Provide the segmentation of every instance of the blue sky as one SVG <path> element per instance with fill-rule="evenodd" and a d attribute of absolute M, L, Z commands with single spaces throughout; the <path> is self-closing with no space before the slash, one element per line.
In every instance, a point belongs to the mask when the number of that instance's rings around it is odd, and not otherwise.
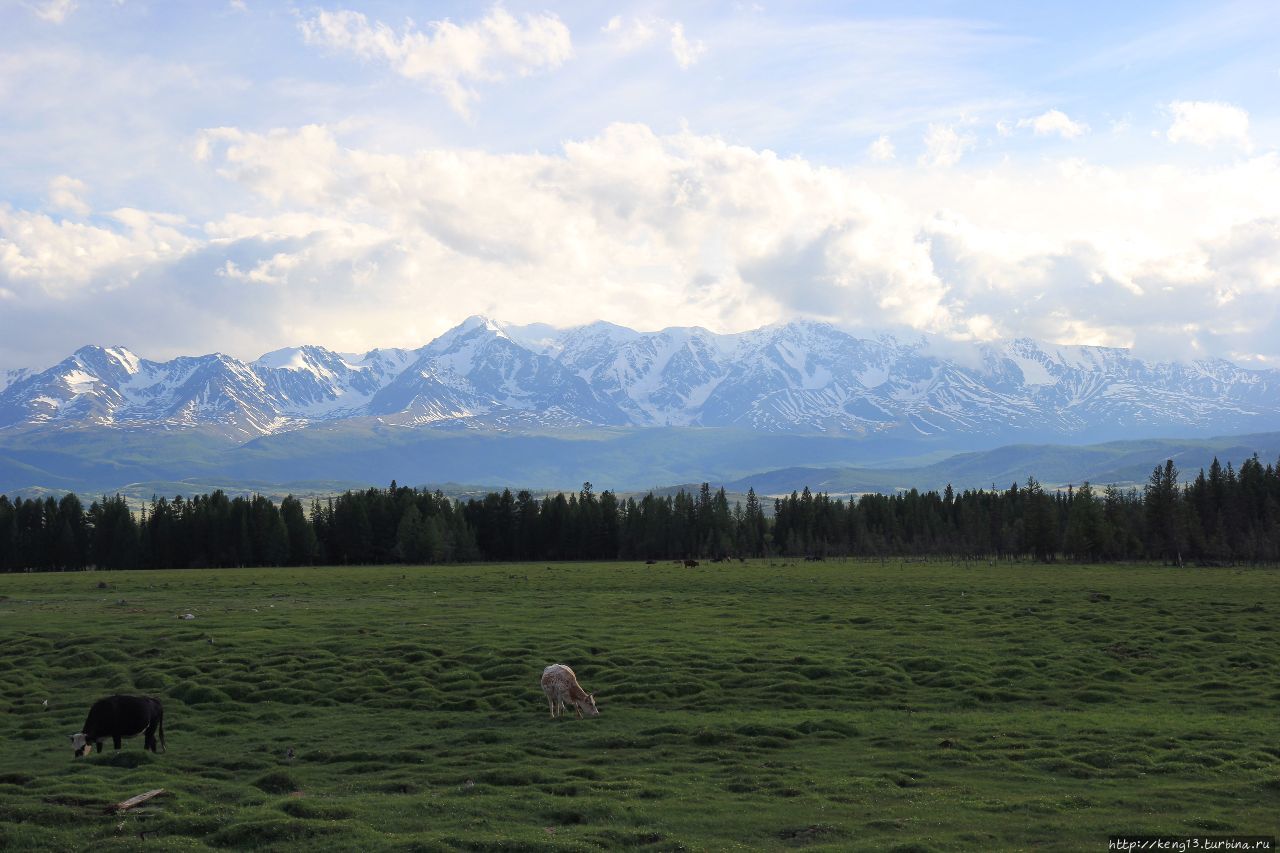
<path fill-rule="evenodd" d="M 517 322 L 583 323 L 597 318 L 640 328 L 695 324 L 726 332 L 804 316 L 856 330 L 924 333 L 961 342 L 1028 336 L 1056 342 L 1129 346 L 1153 358 L 1227 357 L 1257 366 L 1280 366 L 1280 55 L 1280 18 L 1269 3 L 632 3 L 318 3 L 12 0 L 0 6 L 0 369 L 46 366 L 84 343 L 123 344 L 150 358 L 219 350 L 250 358 L 279 346 L 313 342 L 342 350 L 419 345 L 473 312 Z"/>

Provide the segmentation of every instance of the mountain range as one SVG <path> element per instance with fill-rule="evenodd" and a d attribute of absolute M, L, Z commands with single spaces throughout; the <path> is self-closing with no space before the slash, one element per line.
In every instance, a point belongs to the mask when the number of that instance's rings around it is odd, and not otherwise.
<path fill-rule="evenodd" d="M 543 325 L 515 326 L 474 316 L 419 349 L 377 349 L 355 356 L 311 345 L 279 350 L 247 362 L 221 354 L 149 361 L 122 347 L 85 346 L 48 370 L 10 372 L 0 393 L 0 428 L 67 425 L 160 428 L 206 427 L 242 440 L 361 417 L 401 426 L 498 431 L 665 427 L 719 427 L 771 433 L 915 437 L 946 436 L 956 440 L 1099 440 L 1161 435 L 1208 435 L 1280 428 L 1280 371 L 1245 369 L 1222 359 L 1150 364 L 1117 347 L 1043 345 L 1025 338 L 994 345 L 973 345 L 948 358 L 924 339 L 903 343 L 892 337 L 858 338 L 823 323 L 802 321 L 735 334 L 716 334 L 695 326 L 643 333 L 602 322 L 560 331 Z"/>
<path fill-rule="evenodd" d="M 152 362 L 120 346 L 85 346 L 51 368 L 10 371 L 0 377 L 0 491 L 142 489 L 191 492 L 184 482 L 218 486 L 311 483 L 311 492 L 390 481 L 483 483 L 547 488 L 576 487 L 589 478 L 600 488 L 637 489 L 705 479 L 747 486 L 753 476 L 770 492 L 819 476 L 833 488 L 927 486 L 952 471 L 933 466 L 952 456 L 1016 443 L 1065 445 L 1152 438 L 1188 439 L 1280 431 L 1280 370 L 1250 370 L 1220 359 L 1149 363 L 1120 348 L 1054 345 L 1021 339 L 995 344 L 943 345 L 925 338 L 856 337 L 823 323 L 801 321 L 729 335 L 694 327 L 641 332 L 602 322 L 568 329 L 507 324 L 473 316 L 422 347 L 346 354 L 311 345 L 278 350 L 247 362 L 220 353 Z M 986 473 L 1006 471 L 995 465 L 956 463 L 957 485 L 990 486 Z M 1125 471 L 1151 467 L 1136 457 Z M 1025 453 L 1000 458 L 1036 461 Z"/>

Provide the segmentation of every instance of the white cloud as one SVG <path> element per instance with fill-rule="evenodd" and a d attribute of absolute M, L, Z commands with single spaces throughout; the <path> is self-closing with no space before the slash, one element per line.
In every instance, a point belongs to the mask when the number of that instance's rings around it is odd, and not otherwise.
<path fill-rule="evenodd" d="M 706 51 L 706 45 L 700 40 L 689 41 L 685 35 L 682 23 L 677 22 L 670 25 L 670 47 L 672 54 L 682 69 L 687 69 L 697 62 Z"/>
<path fill-rule="evenodd" d="M 601 31 L 611 36 L 616 47 L 623 52 L 630 52 L 641 47 L 651 41 L 657 33 L 653 19 L 637 17 L 626 19 L 619 15 L 611 18 Z"/>
<path fill-rule="evenodd" d="M 0 280 L 61 298 L 85 287 L 109 288 L 124 286 L 139 271 L 156 263 L 175 259 L 197 244 L 185 231 L 181 217 L 126 208 L 117 209 L 108 214 L 111 224 L 95 225 L 67 220 L 58 221 L 46 215 L 25 211 L 11 211 L 0 208 Z"/>
<path fill-rule="evenodd" d="M 304 263 L 305 257 L 301 254 L 291 254 L 284 252 L 278 252 L 270 257 L 260 261 L 249 270 L 241 270 L 233 260 L 227 260 L 224 265 L 216 270 L 216 275 L 259 284 L 279 285 L 288 281 L 289 274 Z"/>
<path fill-rule="evenodd" d="M 369 61 L 387 62 L 398 74 L 410 79 L 423 80 L 439 91 L 456 111 L 465 116 L 478 94 L 471 85 L 477 82 L 497 82 L 512 74 L 525 75 L 560 66 L 573 55 L 569 29 L 552 13 L 528 14 L 521 21 L 499 6 L 494 6 L 484 18 L 461 26 L 448 20 L 430 22 L 424 31 L 407 22 L 401 33 L 381 21 L 371 23 L 364 14 L 352 10 L 322 11 L 299 22 L 306 42 Z"/>
<path fill-rule="evenodd" d="M 44 2 L 38 2 L 31 4 L 30 8 L 40 18 L 54 24 L 63 24 L 75 10 L 77 6 L 75 0 L 44 0 Z"/>
<path fill-rule="evenodd" d="M 65 175 L 61 175 L 54 178 L 50 183 L 48 200 L 51 208 L 55 210 L 67 212 L 81 217 L 89 215 L 90 207 L 81 196 L 88 190 L 84 182 Z"/>
<path fill-rule="evenodd" d="M 953 125 L 930 123 L 924 137 L 925 153 L 918 159 L 921 165 L 933 167 L 948 167 L 956 165 L 967 150 L 973 147 L 977 139 L 971 134 L 958 132 Z"/>
<path fill-rule="evenodd" d="M 642 124 L 617 124 L 547 155 L 439 148 L 398 155 L 361 148 L 322 124 L 259 133 L 235 127 L 206 130 L 195 149 L 203 170 L 246 192 L 241 205 L 196 227 L 164 215 L 125 209 L 92 223 L 0 208 L 0 281 L 9 351 L 53 349 L 37 332 L 70 321 L 72 304 L 89 305 L 170 352 L 220 349 L 249 357 L 279 345 L 311 341 L 352 351 L 376 345 L 417 346 L 470 312 L 570 324 L 601 318 L 645 328 L 694 323 L 728 331 L 805 315 L 869 329 L 903 327 L 969 341 L 1019 334 L 1070 343 L 1137 344 L 1148 354 L 1185 355 L 1193 344 L 1205 352 L 1280 355 L 1274 308 L 1280 270 L 1280 153 L 1203 168 L 1154 164 L 1115 170 L 1078 159 L 1024 163 L 1009 159 L 977 169 L 918 169 L 911 165 L 825 166 L 688 132 L 660 136 Z M 105 295 L 111 290 L 147 322 L 109 306 Z M 94 340 L 91 320 L 77 314 L 75 330 Z M 944 151 L 964 146 L 957 132 Z"/>
<path fill-rule="evenodd" d="M 868 154 L 872 160 L 879 162 L 885 162 L 892 161 L 895 157 L 896 151 L 891 139 L 886 135 L 881 135 L 868 146 Z"/>
<path fill-rule="evenodd" d="M 1060 110 L 1052 109 L 1038 116 L 1020 119 L 1017 123 L 1018 128 L 1030 127 L 1037 136 L 1044 136 L 1056 133 L 1065 139 L 1070 139 L 1078 137 L 1090 131 L 1088 125 L 1071 119 Z"/>
<path fill-rule="evenodd" d="M 204 131 L 196 140 L 194 158 L 205 163 L 221 151 L 219 174 L 238 181 L 277 204 L 283 202 L 314 204 L 322 202 L 325 193 L 335 180 L 341 180 L 344 157 L 330 129 L 317 125 L 307 125 L 293 132 L 279 129 L 263 134 L 246 133 L 236 128 L 217 128 Z"/>
<path fill-rule="evenodd" d="M 571 323 L 602 316 L 641 326 L 662 326 L 686 316 L 713 326 L 740 328 L 801 313 L 874 327 L 896 325 L 973 339 L 1008 333 L 1116 345 L 1160 339 L 1157 332 L 1220 311 L 1236 314 L 1246 329 L 1265 329 L 1270 317 L 1258 301 L 1274 295 L 1277 237 L 1275 199 L 1280 191 L 1280 158 L 1271 155 L 1212 172 L 1179 171 L 1165 165 L 1120 172 L 1069 159 L 1034 173 L 1012 164 L 977 172 L 833 169 L 688 133 L 660 137 L 642 125 L 614 125 L 598 137 L 566 144 L 563 155 L 500 155 L 435 149 L 404 158 L 343 148 L 325 127 L 261 134 L 222 131 L 210 158 L 221 172 L 285 208 L 300 208 L 293 221 L 223 223 L 224 232 L 246 240 L 259 229 L 307 244 L 288 274 L 327 279 L 339 268 L 374 264 L 390 305 L 423 299 L 452 318 L 477 310 Z M 240 267 L 259 281 L 279 281 L 284 260 L 274 251 Z M 951 128 L 934 155 L 944 163 L 970 143 Z M 483 297 L 453 283 L 483 280 Z"/>
<path fill-rule="evenodd" d="M 1246 151 L 1253 149 L 1249 131 L 1249 113 L 1243 109 L 1228 103 L 1208 101 L 1173 101 L 1168 107 L 1174 118 L 1166 133 L 1168 140 L 1176 143 L 1184 141 L 1200 146 L 1211 147 L 1221 144 L 1230 144 Z"/>
<path fill-rule="evenodd" d="M 651 43 L 663 30 L 669 34 L 669 50 L 679 66 L 686 70 L 694 65 L 708 50 L 702 40 L 691 40 L 686 36 L 683 23 L 656 17 L 632 17 L 628 19 L 621 16 L 613 16 L 601 30 L 611 37 L 616 48 L 626 54 Z"/>

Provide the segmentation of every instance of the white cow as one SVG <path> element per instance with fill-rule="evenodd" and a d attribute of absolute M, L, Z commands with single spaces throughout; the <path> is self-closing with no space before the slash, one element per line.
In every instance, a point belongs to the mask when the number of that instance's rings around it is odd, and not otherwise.
<path fill-rule="evenodd" d="M 592 694 L 586 693 L 580 686 L 572 669 L 565 664 L 552 664 L 545 668 L 540 681 L 542 689 L 548 700 L 551 718 L 555 718 L 565 710 L 566 703 L 574 707 L 577 718 L 581 719 L 585 715 L 590 717 L 599 716 L 599 712 Z"/>

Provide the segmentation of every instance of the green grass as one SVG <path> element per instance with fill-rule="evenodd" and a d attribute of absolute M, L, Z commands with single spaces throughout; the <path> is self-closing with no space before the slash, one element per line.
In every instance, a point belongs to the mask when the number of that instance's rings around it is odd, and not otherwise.
<path fill-rule="evenodd" d="M 605 564 L 0 575 L 0 849 L 133 849 L 480 850 L 946 850 L 971 849 L 1104 850 L 1108 833 L 1276 833 L 1280 802 L 1280 650 L 1280 571 L 921 563 L 766 561 L 699 568 Z M 93 699 L 115 692 L 151 693 L 164 699 L 169 752 L 153 756 L 134 738 L 122 750 L 73 761 L 68 735 L 78 730 Z M 597 719 L 551 721 L 537 681 L 550 662 L 568 662 L 601 704 Z M 123 816 L 106 816 L 105 806 L 158 786 L 169 793 Z"/>

